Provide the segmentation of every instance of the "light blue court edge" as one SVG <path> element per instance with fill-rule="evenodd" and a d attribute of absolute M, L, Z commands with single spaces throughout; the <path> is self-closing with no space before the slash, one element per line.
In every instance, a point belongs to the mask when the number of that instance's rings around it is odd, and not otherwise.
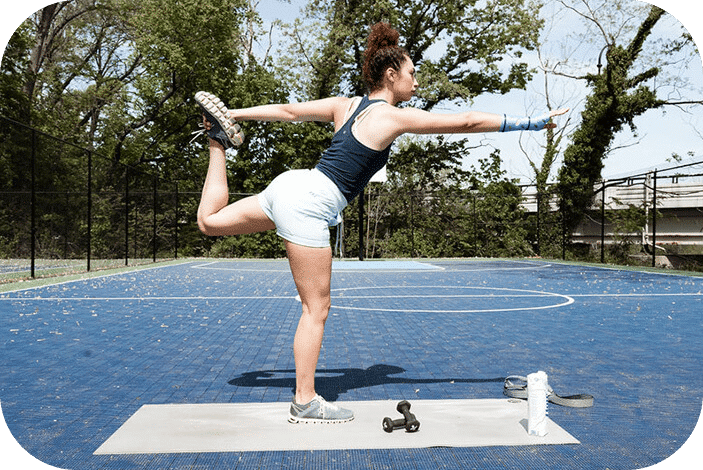
<path fill-rule="evenodd" d="M 381 271 L 400 271 L 431 270 L 431 271 L 442 270 L 443 268 L 429 264 L 408 260 L 363 260 L 365 261 L 351 260 L 347 261 L 341 260 L 333 260 L 332 267 L 333 271 L 364 271 L 368 270 Z"/>

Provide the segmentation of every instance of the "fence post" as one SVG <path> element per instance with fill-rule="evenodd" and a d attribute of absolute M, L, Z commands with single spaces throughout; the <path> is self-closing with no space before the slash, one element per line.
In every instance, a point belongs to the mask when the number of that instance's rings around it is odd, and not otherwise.
<path fill-rule="evenodd" d="M 410 206 L 411 228 L 411 244 L 410 257 L 413 258 L 415 257 L 414 236 L 415 231 L 414 218 L 414 189 L 412 189 L 409 194 L 410 194 Z"/>
<path fill-rule="evenodd" d="M 178 260 L 178 247 L 179 239 L 178 241 L 179 229 L 179 185 L 177 181 L 175 184 L 175 224 L 174 231 L 175 229 L 174 237 L 175 235 L 174 258 Z"/>
<path fill-rule="evenodd" d="M 472 210 L 472 214 L 473 236 L 473 251 L 472 255 L 477 257 L 478 249 L 478 245 L 479 239 L 478 235 L 477 214 L 477 200 L 476 193 L 472 191 L 472 203 L 473 201 Z"/>
<path fill-rule="evenodd" d="M 65 205 L 66 209 L 64 212 L 64 237 L 63 258 L 66 259 L 68 258 L 68 243 L 69 237 L 70 215 L 69 209 L 70 203 L 70 194 L 67 188 L 65 192 Z"/>
<path fill-rule="evenodd" d="M 31 224 L 30 232 L 31 240 L 30 238 L 31 261 L 31 277 L 35 278 L 36 239 L 36 147 L 36 133 L 33 128 L 31 131 L 31 189 L 30 226 Z"/>
<path fill-rule="evenodd" d="M 359 227 L 358 231 L 359 243 L 358 257 L 359 261 L 364 261 L 364 226 L 363 228 L 364 220 L 364 200 L 365 192 L 362 188 L 362 190 L 358 197 L 359 211 Z"/>
<path fill-rule="evenodd" d="M 88 180 L 87 194 L 88 198 L 87 213 L 87 271 L 90 272 L 91 270 L 91 257 L 92 235 L 92 152 L 87 150 L 88 160 Z"/>
<path fill-rule="evenodd" d="M 541 256 L 542 239 L 541 234 L 541 217 L 542 201 L 541 192 L 538 186 L 536 197 L 537 208 L 536 213 L 536 221 L 537 255 Z"/>
<path fill-rule="evenodd" d="M 157 234 L 157 176 L 155 175 L 153 179 L 153 234 L 152 232 L 153 238 L 153 262 L 156 262 L 157 254 L 157 242 L 156 238 Z"/>
<path fill-rule="evenodd" d="M 652 267 L 656 267 L 656 238 L 657 226 L 656 228 L 657 220 L 657 175 L 658 171 L 655 169 L 654 173 L 653 184 L 653 197 L 652 236 Z"/>
<path fill-rule="evenodd" d="M 129 207 L 129 196 L 130 198 L 129 189 L 129 166 L 125 166 L 125 230 L 125 266 L 128 266 L 129 252 L 129 214 L 130 216 Z"/>
<path fill-rule="evenodd" d="M 566 225 L 565 214 L 563 210 L 561 213 L 561 232 L 562 238 L 561 242 L 562 246 L 562 260 L 566 260 Z"/>
<path fill-rule="evenodd" d="M 605 261 L 605 252 L 604 248 L 605 240 L 605 190 L 606 188 L 605 181 L 603 181 L 602 184 L 601 216 L 601 245 L 600 262 L 603 264 Z"/>

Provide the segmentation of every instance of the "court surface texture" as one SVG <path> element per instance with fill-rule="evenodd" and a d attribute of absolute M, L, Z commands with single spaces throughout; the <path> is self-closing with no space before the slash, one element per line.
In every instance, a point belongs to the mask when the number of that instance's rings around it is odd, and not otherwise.
<path fill-rule="evenodd" d="M 195 259 L 0 293 L 2 351 L 0 397 L 4 419 L 17 441 L 36 458 L 56 467 L 72 469 L 173 469 L 372 468 L 395 469 L 480 468 L 631 469 L 651 466 L 674 454 L 690 436 L 700 416 L 703 397 L 703 278 L 678 274 L 577 265 L 537 260 L 434 260 L 334 261 L 332 280 L 332 304 L 315 380 L 319 395 L 357 411 L 357 420 L 338 425 L 292 425 L 285 420 L 295 381 L 292 342 L 301 307 L 286 260 L 209 260 Z M 549 405 L 550 432 L 544 439 L 526 435 L 526 403 L 503 396 L 504 378 L 544 370 L 558 395 L 591 394 L 595 400 L 590 409 Z M 421 424 L 417 433 L 382 432 L 383 417 L 401 418 L 394 405 L 407 399 Z"/>

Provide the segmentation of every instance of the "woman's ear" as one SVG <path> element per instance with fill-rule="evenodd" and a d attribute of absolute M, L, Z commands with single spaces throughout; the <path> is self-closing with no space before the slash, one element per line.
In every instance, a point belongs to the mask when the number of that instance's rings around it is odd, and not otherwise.
<path fill-rule="evenodd" d="M 392 84 L 393 83 L 394 83 L 397 77 L 397 73 L 398 73 L 394 68 L 390 67 L 388 67 L 385 72 L 385 76 L 387 81 Z"/>

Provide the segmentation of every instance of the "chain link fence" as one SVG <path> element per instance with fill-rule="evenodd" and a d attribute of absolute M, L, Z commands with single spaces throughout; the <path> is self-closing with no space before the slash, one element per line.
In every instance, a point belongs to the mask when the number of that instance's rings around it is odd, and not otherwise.
<path fill-rule="evenodd" d="M 4 125 L 0 135 L 0 159 L 7 168 L 0 189 L 0 280 L 53 275 L 164 260 L 178 257 L 179 227 L 182 222 L 181 206 L 184 195 L 180 195 L 177 183 L 163 181 L 155 174 L 111 160 L 105 156 L 4 117 L 0 116 Z"/>
<path fill-rule="evenodd" d="M 343 211 L 343 224 L 331 230 L 335 256 L 342 258 L 543 257 L 606 263 L 648 265 L 700 270 L 703 263 L 703 183 L 695 170 L 703 161 L 602 182 L 582 224 L 572 233 L 565 233 L 557 201 L 553 197 L 539 198 L 533 189 L 502 182 L 489 184 L 479 190 L 407 190 L 385 183 L 373 183 Z M 198 232 L 195 218 L 200 192 L 182 191 L 177 181 L 166 181 L 155 172 L 117 162 L 100 154 L 1 116 L 4 125 L 0 133 L 0 217 L 0 282 L 154 262 L 186 256 L 275 258 L 285 256 L 283 245 L 274 232 L 235 237 L 205 237 Z M 232 192 L 232 200 L 250 195 Z"/>

